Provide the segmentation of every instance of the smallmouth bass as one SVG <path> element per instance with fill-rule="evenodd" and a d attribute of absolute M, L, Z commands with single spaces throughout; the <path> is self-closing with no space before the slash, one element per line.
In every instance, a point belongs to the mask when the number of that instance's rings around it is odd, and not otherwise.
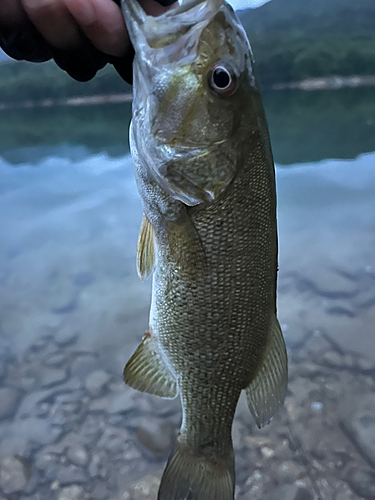
<path fill-rule="evenodd" d="M 153 271 L 153 285 L 149 329 L 124 371 L 124 380 L 130 387 L 166 398 L 173 398 L 180 394 L 183 414 L 180 432 L 162 478 L 158 500 L 233 500 L 235 483 L 231 431 L 234 414 L 241 391 L 245 390 L 250 411 L 259 427 L 268 423 L 283 401 L 287 380 L 287 357 L 282 333 L 276 317 L 277 237 L 275 175 L 267 125 L 253 67 L 253 58 L 246 34 L 231 7 L 223 0 L 187 0 L 157 18 L 147 16 L 135 0 L 123 0 L 123 9 L 128 29 L 136 54 L 133 66 L 134 82 L 133 114 L 130 132 L 130 143 L 137 185 L 142 199 L 144 214 L 137 247 L 137 266 L 139 275 L 144 279 Z"/>

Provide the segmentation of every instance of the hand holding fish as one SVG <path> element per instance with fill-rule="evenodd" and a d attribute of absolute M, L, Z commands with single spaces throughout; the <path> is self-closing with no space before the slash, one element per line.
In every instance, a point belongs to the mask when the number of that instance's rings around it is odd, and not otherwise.
<path fill-rule="evenodd" d="M 102 68 L 107 62 L 112 62 L 122 77 L 130 82 L 133 52 L 118 1 L 108 0 L 0 0 L 0 45 L 11 57 L 39 62 L 54 58 L 57 64 L 78 80 L 87 80 L 93 77 L 98 69 Z M 149 15 L 158 15 L 165 11 L 172 0 L 140 0 L 141 5 Z"/>

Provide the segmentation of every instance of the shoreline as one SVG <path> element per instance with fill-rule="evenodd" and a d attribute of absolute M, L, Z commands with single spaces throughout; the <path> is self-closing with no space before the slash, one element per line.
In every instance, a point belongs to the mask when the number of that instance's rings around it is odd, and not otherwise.
<path fill-rule="evenodd" d="M 41 100 L 29 100 L 18 102 L 0 102 L 0 110 L 21 109 L 43 107 L 68 106 L 100 105 L 103 104 L 118 104 L 132 101 L 132 94 L 128 93 L 124 93 L 122 94 L 109 94 L 89 96 L 80 96 L 56 99 L 54 98 L 48 98 Z"/>
<path fill-rule="evenodd" d="M 308 91 L 321 90 L 332 90 L 344 88 L 355 88 L 369 86 L 375 86 L 375 76 L 360 76 L 356 75 L 348 76 L 342 76 L 336 75 L 336 76 L 312 78 L 305 79 L 305 80 L 274 84 L 269 87 L 273 90 L 293 90 L 295 89 Z"/>
<path fill-rule="evenodd" d="M 0 102 L 0 111 L 7 110 L 44 107 L 73 106 L 83 106 L 109 104 L 120 104 L 132 101 L 132 93 L 122 93 L 120 94 L 102 94 L 90 96 L 79 96 L 63 98 L 48 98 L 40 100 L 29 100 L 18 102 Z M 335 90 L 345 88 L 355 88 L 371 86 L 375 86 L 375 76 L 362 76 L 354 75 L 348 77 L 338 76 L 315 78 L 311 78 L 299 81 L 295 81 L 275 84 L 265 87 L 264 90 L 272 90 L 276 91 L 285 90 L 302 90 L 306 91 Z"/>

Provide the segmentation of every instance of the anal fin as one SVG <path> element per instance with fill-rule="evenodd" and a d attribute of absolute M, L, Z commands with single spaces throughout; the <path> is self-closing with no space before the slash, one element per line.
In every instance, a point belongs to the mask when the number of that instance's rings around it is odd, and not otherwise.
<path fill-rule="evenodd" d="M 278 321 L 275 315 L 272 316 L 270 328 L 269 337 L 264 358 L 255 377 L 246 389 L 245 389 L 249 408 L 259 428 L 267 424 L 272 418 L 282 403 L 284 399 L 287 383 L 287 356 L 286 349 L 281 329 Z"/>
<path fill-rule="evenodd" d="M 164 398 L 174 399 L 178 393 L 177 382 L 165 364 L 155 344 L 155 340 L 149 332 L 146 332 L 141 343 L 125 367 L 124 372 L 124 380 L 127 385 L 139 391 L 160 396 Z"/>
<path fill-rule="evenodd" d="M 154 242 L 154 233 L 153 228 L 150 222 L 144 214 L 142 220 L 137 245 L 137 272 L 142 280 L 146 279 L 152 271 L 154 266 L 155 259 Z"/>

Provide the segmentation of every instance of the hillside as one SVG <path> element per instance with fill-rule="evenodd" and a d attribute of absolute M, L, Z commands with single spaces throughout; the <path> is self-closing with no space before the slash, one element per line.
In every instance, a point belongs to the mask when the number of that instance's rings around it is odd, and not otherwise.
<path fill-rule="evenodd" d="M 307 33 L 322 34 L 330 31 L 351 36 L 360 31 L 373 31 L 375 24 L 375 2 L 371 0 L 331 0 L 327 1 L 321 0 L 273 0 L 256 9 L 248 9 L 240 12 L 240 16 L 245 25 L 255 34 L 273 31 L 285 32 L 291 29 L 298 29 Z"/>
<path fill-rule="evenodd" d="M 255 57 L 259 79 L 264 87 L 271 87 L 275 84 L 302 80 L 317 77 L 361 75 L 375 75 L 375 0 L 369 0 L 280 0 L 273 0 L 258 8 L 240 11 L 239 15 L 248 33 Z M 92 81 L 82 84 L 71 79 L 52 62 L 35 65 L 31 63 L 7 61 L 0 65 L 0 102 L 18 102 L 28 100 L 39 100 L 49 98 L 64 98 L 72 96 L 89 96 L 97 94 L 110 94 L 130 91 L 130 87 L 121 79 L 110 65 L 100 71 Z"/>
<path fill-rule="evenodd" d="M 42 100 L 47 98 L 58 99 L 74 96 L 88 96 L 101 94 L 130 92 L 131 88 L 117 73 L 110 64 L 97 73 L 96 77 L 88 82 L 77 82 L 71 78 L 51 61 L 39 64 L 22 61 L 18 62 L 12 61 L 8 61 L 1 64 L 0 69 L 0 102 L 15 102 L 31 100 Z"/>
<path fill-rule="evenodd" d="M 318 77 L 337 75 L 349 76 L 354 74 L 361 75 L 375 74 L 375 2 L 371 0 L 332 0 L 328 2 L 321 0 L 274 0 L 254 10 L 249 9 L 240 13 L 240 17 L 248 34 L 256 60 L 260 79 L 264 85 L 271 85 L 276 82 L 286 82 Z"/>

